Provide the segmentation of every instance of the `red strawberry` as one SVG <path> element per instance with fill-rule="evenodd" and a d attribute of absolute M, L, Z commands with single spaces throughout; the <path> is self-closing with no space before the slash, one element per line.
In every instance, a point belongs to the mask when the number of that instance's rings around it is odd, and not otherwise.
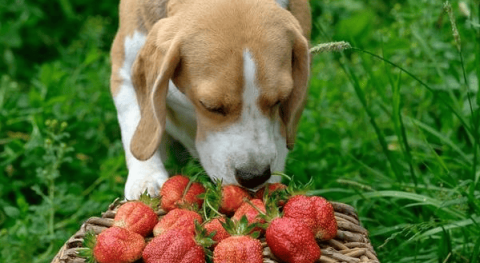
<path fill-rule="evenodd" d="M 172 263 L 205 263 L 205 253 L 203 247 L 197 244 L 193 236 L 187 231 L 174 229 L 154 238 L 148 243 L 143 252 L 143 259 L 145 263 L 161 263 L 165 262 Z"/>
<path fill-rule="evenodd" d="M 203 203 L 203 199 L 197 197 L 201 194 L 205 193 L 205 187 L 201 184 L 197 182 L 193 182 L 186 193 L 184 199 L 180 201 L 179 200 L 179 205 L 188 204 L 196 204 L 198 208 L 202 208 L 201 207 Z"/>
<path fill-rule="evenodd" d="M 221 241 L 216 247 L 214 251 L 214 255 L 213 260 L 214 263 L 246 263 L 244 262 L 253 263 L 263 263 L 263 251 L 262 246 L 260 241 L 249 236 L 231 236 Z"/>
<path fill-rule="evenodd" d="M 235 213 L 232 218 L 234 220 L 239 221 L 245 215 L 247 219 L 249 224 L 253 224 L 255 223 L 262 224 L 266 222 L 259 211 L 260 210 L 264 215 L 266 212 L 265 206 L 262 200 L 258 199 L 253 199 L 249 201 L 244 203 Z M 256 227 L 252 230 L 254 231 L 258 231 L 262 233 L 264 233 L 264 229 L 260 227 Z"/>
<path fill-rule="evenodd" d="M 253 199 L 248 202 L 250 203 L 246 202 L 239 207 L 233 216 L 232 219 L 239 221 L 245 214 L 250 224 L 255 223 L 263 223 L 266 221 L 258 216 L 260 214 L 258 210 L 263 211 L 261 212 L 266 213 L 265 205 L 264 204 L 262 200 L 258 199 Z M 257 208 L 255 208 L 250 204 L 252 204 Z"/>
<path fill-rule="evenodd" d="M 321 255 L 321 251 L 311 231 L 303 222 L 296 219 L 283 217 L 285 218 L 277 218 L 272 221 L 271 222 L 266 231 L 266 240 L 267 244 L 274 255 L 281 260 L 288 263 L 312 263 L 318 260 Z"/>
<path fill-rule="evenodd" d="M 334 238 L 337 233 L 337 224 L 334 213 L 334 210 L 332 206 L 328 201 L 321 197 L 315 196 L 310 197 L 302 195 L 298 195 L 289 199 L 289 200 L 284 207 L 284 217 L 293 218 L 303 221 L 311 230 L 315 237 L 320 240 L 328 240 Z"/>
<path fill-rule="evenodd" d="M 229 215 L 234 214 L 237 209 L 244 203 L 244 199 L 251 199 L 249 193 L 244 189 L 238 186 L 234 185 L 227 185 L 222 187 L 221 196 L 222 194 L 220 207 L 219 212 Z"/>
<path fill-rule="evenodd" d="M 218 243 L 227 238 L 231 235 L 226 231 L 221 222 L 225 223 L 225 218 L 215 218 L 205 224 L 204 228 L 207 232 L 207 234 L 212 234 L 215 230 L 215 235 L 211 238 L 216 242 L 213 246 L 214 249 Z"/>
<path fill-rule="evenodd" d="M 160 235 L 168 230 L 173 229 L 182 229 L 191 234 L 194 235 L 195 231 L 195 226 L 194 222 L 202 223 L 203 221 L 202 217 L 196 212 L 184 209 L 178 209 L 178 208 L 169 212 L 162 218 L 160 220 L 153 230 L 154 236 Z"/>
<path fill-rule="evenodd" d="M 142 195 L 141 200 L 141 201 L 134 201 L 128 202 L 120 206 L 115 216 L 114 221 L 114 226 L 122 227 L 139 234 L 145 237 L 146 236 L 151 233 L 154 227 L 158 222 L 158 217 L 154 210 L 149 206 L 142 201 L 145 198 L 150 198 Z M 158 201 L 157 204 L 158 207 Z"/>
<path fill-rule="evenodd" d="M 283 190 L 287 188 L 287 186 L 281 183 L 271 183 L 273 184 L 268 184 L 260 189 L 255 193 L 255 198 L 263 200 L 264 198 L 265 188 L 268 187 L 268 192 L 269 196 L 274 192 L 278 190 Z"/>
<path fill-rule="evenodd" d="M 203 200 L 197 196 L 205 192 L 205 188 L 200 183 L 196 182 L 190 182 L 190 179 L 182 175 L 175 175 L 167 180 L 163 185 L 160 192 L 161 200 L 161 208 L 168 212 L 183 205 L 196 205 L 200 208 L 203 204 Z"/>
<path fill-rule="evenodd" d="M 223 240 L 214 248 L 213 263 L 242 263 L 246 262 L 253 263 L 259 263 L 263 262 L 263 250 L 260 242 L 257 238 L 260 232 L 253 232 L 252 236 L 247 235 L 252 232 L 256 224 L 249 224 L 246 216 L 244 215 L 241 219 L 236 221 L 226 218 L 224 223 L 222 225 L 228 233 L 233 235 Z"/>
<path fill-rule="evenodd" d="M 88 231 L 84 239 L 84 243 L 87 248 L 80 251 L 80 255 L 89 259 L 89 262 L 94 262 L 92 255 L 97 262 L 102 263 L 131 263 L 141 258 L 145 243 L 144 238 L 140 235 L 124 228 L 116 227 L 112 227 L 102 231 L 95 239 L 95 234 Z"/>

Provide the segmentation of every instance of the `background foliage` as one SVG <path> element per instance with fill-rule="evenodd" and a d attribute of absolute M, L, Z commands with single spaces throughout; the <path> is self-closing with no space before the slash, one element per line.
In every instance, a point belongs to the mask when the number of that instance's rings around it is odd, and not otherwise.
<path fill-rule="evenodd" d="M 302 117 L 295 149 L 289 156 L 287 172 L 304 181 L 313 176 L 316 190 L 311 193 L 323 195 L 332 200 L 349 203 L 356 207 L 382 262 L 479 262 L 480 240 L 479 132 L 480 76 L 480 0 L 452 1 L 453 11 L 461 40 L 461 54 L 457 49 L 448 15 L 443 11 L 443 2 L 434 0 L 374 1 L 360 0 L 311 0 L 314 21 L 312 44 L 338 40 L 348 40 L 356 47 L 384 57 L 407 72 L 357 49 L 338 54 L 318 54 L 314 60 L 307 108 Z M 0 245 L 0 262 L 49 262 L 67 238 L 72 235 L 86 218 L 98 215 L 115 198 L 122 195 L 126 171 L 116 114 L 108 89 L 109 71 L 109 50 L 117 25 L 117 1 L 21 0 L 0 2 Z"/>

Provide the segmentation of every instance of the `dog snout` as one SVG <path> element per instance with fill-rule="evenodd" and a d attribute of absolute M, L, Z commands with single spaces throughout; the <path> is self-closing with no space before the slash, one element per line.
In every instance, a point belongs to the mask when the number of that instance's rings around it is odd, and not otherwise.
<path fill-rule="evenodd" d="M 269 165 L 261 169 L 251 169 L 246 168 L 238 169 L 235 170 L 235 177 L 238 183 L 242 186 L 248 188 L 254 188 L 266 182 L 271 176 L 271 169 Z"/>

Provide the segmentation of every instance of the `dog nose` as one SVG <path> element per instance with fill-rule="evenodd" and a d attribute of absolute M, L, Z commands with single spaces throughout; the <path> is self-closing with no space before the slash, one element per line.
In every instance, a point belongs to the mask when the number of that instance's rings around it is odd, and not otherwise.
<path fill-rule="evenodd" d="M 255 170 L 249 169 L 236 169 L 235 176 L 238 183 L 242 186 L 248 188 L 255 188 L 255 187 L 260 185 L 267 181 L 271 176 L 271 173 L 270 166 L 268 166 L 264 169 Z"/>

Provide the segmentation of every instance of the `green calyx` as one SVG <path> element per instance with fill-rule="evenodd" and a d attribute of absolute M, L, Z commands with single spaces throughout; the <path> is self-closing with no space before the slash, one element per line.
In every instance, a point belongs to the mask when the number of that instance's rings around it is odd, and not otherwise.
<path fill-rule="evenodd" d="M 249 224 L 249 223 L 247 218 L 245 214 L 239 221 L 233 220 L 229 218 L 225 218 L 225 222 L 221 222 L 222 225 L 227 232 L 232 236 L 250 236 L 255 239 L 259 238 L 260 232 L 258 231 L 252 231 L 257 227 L 261 227 L 261 224 L 257 223 L 255 223 Z"/>
<path fill-rule="evenodd" d="M 200 214 L 200 210 L 198 204 L 194 203 L 189 203 L 185 202 L 181 203 L 177 202 L 176 204 L 177 208 L 183 209 L 195 212 L 199 214 Z"/>
<path fill-rule="evenodd" d="M 263 226 L 262 227 L 266 229 L 266 228 L 270 222 L 277 218 L 282 217 L 282 214 L 277 204 L 280 200 L 287 200 L 282 198 L 285 194 L 285 191 L 275 191 L 270 195 L 265 195 L 264 201 L 265 205 L 266 213 L 260 213 L 260 217 L 264 219 L 267 223 Z M 266 189 L 266 192 L 268 192 L 268 189 Z"/>
<path fill-rule="evenodd" d="M 216 233 L 216 231 L 211 232 L 213 233 L 208 234 L 207 230 L 202 226 L 204 225 L 199 224 L 197 220 L 194 221 L 195 229 L 195 241 L 198 245 L 202 246 L 207 256 L 210 257 L 212 256 L 212 252 L 209 248 L 217 242 L 213 240 L 213 238 Z"/>
<path fill-rule="evenodd" d="M 152 208 L 154 211 L 158 211 L 158 210 L 160 206 L 160 198 L 158 197 L 151 197 L 146 190 L 140 197 L 139 200 L 141 202 Z"/>
<path fill-rule="evenodd" d="M 274 172 L 273 175 L 277 175 L 287 179 L 289 181 L 287 185 L 287 187 L 285 191 L 275 191 L 278 192 L 284 192 L 282 197 L 279 199 L 283 199 L 286 200 L 290 197 L 296 195 L 302 195 L 306 194 L 309 189 L 313 187 L 313 177 L 310 177 L 309 181 L 308 182 L 304 184 L 299 182 L 295 180 L 295 175 L 289 176 L 284 173 L 280 172 Z"/>
<path fill-rule="evenodd" d="M 291 196 L 287 190 L 285 189 L 278 189 L 272 192 L 273 193 L 268 192 L 270 191 L 268 185 L 265 188 L 264 194 L 263 196 L 263 200 L 267 201 L 275 202 L 275 204 L 279 204 L 282 201 L 286 202 L 289 198 Z"/>
<path fill-rule="evenodd" d="M 83 243 L 83 247 L 77 249 L 77 252 L 80 257 L 85 258 L 87 263 L 97 263 L 93 254 L 93 251 L 96 244 L 96 237 L 95 233 L 91 230 L 87 231 L 84 237 Z"/>

